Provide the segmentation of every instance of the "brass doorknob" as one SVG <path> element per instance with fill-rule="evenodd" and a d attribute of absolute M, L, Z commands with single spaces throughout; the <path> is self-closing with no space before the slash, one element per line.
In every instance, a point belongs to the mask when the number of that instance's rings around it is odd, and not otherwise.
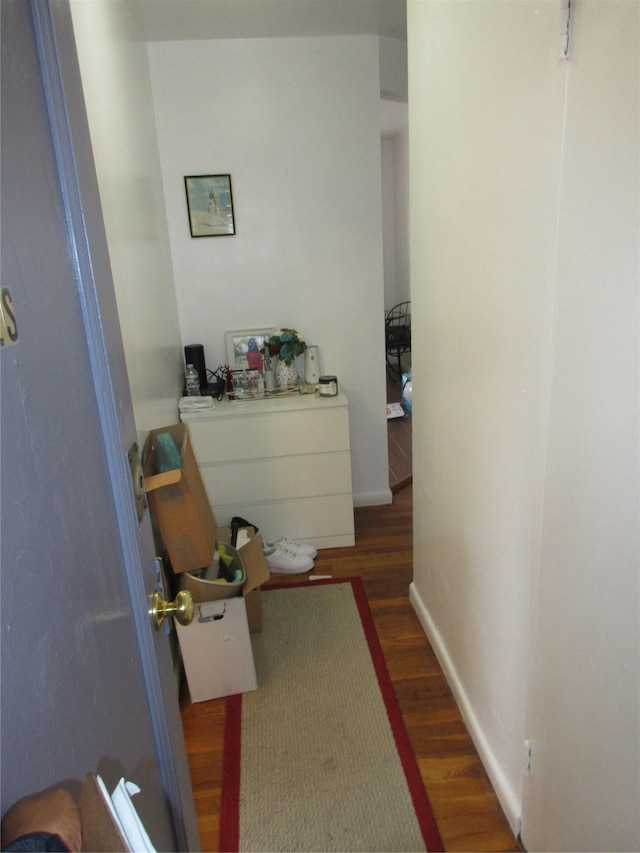
<path fill-rule="evenodd" d="M 153 594 L 150 612 L 155 630 L 159 630 L 168 615 L 174 615 L 178 622 L 182 625 L 188 625 L 192 622 L 194 614 L 194 605 L 191 593 L 186 590 L 180 591 L 173 602 L 169 602 L 163 599 L 158 591 Z"/>

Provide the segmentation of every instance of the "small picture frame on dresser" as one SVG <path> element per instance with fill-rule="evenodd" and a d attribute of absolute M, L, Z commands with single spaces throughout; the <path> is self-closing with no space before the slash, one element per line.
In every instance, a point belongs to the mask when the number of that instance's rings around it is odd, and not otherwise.
<path fill-rule="evenodd" d="M 261 351 L 266 340 L 275 332 L 274 327 L 259 329 L 231 331 L 226 332 L 227 361 L 232 371 L 241 370 L 260 370 L 262 361 Z"/>

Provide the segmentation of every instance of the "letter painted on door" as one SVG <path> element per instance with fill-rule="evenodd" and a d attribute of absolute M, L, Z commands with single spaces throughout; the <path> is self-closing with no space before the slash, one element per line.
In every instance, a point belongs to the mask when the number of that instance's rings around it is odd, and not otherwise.
<path fill-rule="evenodd" d="M 17 324 L 10 292 L 8 288 L 2 286 L 0 297 L 0 347 L 10 346 L 18 342 L 18 335 Z"/>

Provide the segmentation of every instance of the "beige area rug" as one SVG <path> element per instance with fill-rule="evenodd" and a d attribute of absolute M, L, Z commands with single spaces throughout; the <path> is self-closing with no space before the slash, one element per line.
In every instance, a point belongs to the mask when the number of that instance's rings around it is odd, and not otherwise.
<path fill-rule="evenodd" d="M 264 631 L 252 637 L 259 686 L 256 692 L 227 698 L 220 838 L 219 851 L 438 851 L 443 847 L 396 700 L 360 578 L 337 581 L 308 582 L 263 590 Z"/>

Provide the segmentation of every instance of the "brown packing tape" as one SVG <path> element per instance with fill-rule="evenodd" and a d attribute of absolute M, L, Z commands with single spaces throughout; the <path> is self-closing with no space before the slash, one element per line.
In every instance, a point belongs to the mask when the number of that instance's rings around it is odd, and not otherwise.
<path fill-rule="evenodd" d="M 178 483 L 182 476 L 181 468 L 146 477 L 144 482 L 147 493 L 153 490 Z"/>

